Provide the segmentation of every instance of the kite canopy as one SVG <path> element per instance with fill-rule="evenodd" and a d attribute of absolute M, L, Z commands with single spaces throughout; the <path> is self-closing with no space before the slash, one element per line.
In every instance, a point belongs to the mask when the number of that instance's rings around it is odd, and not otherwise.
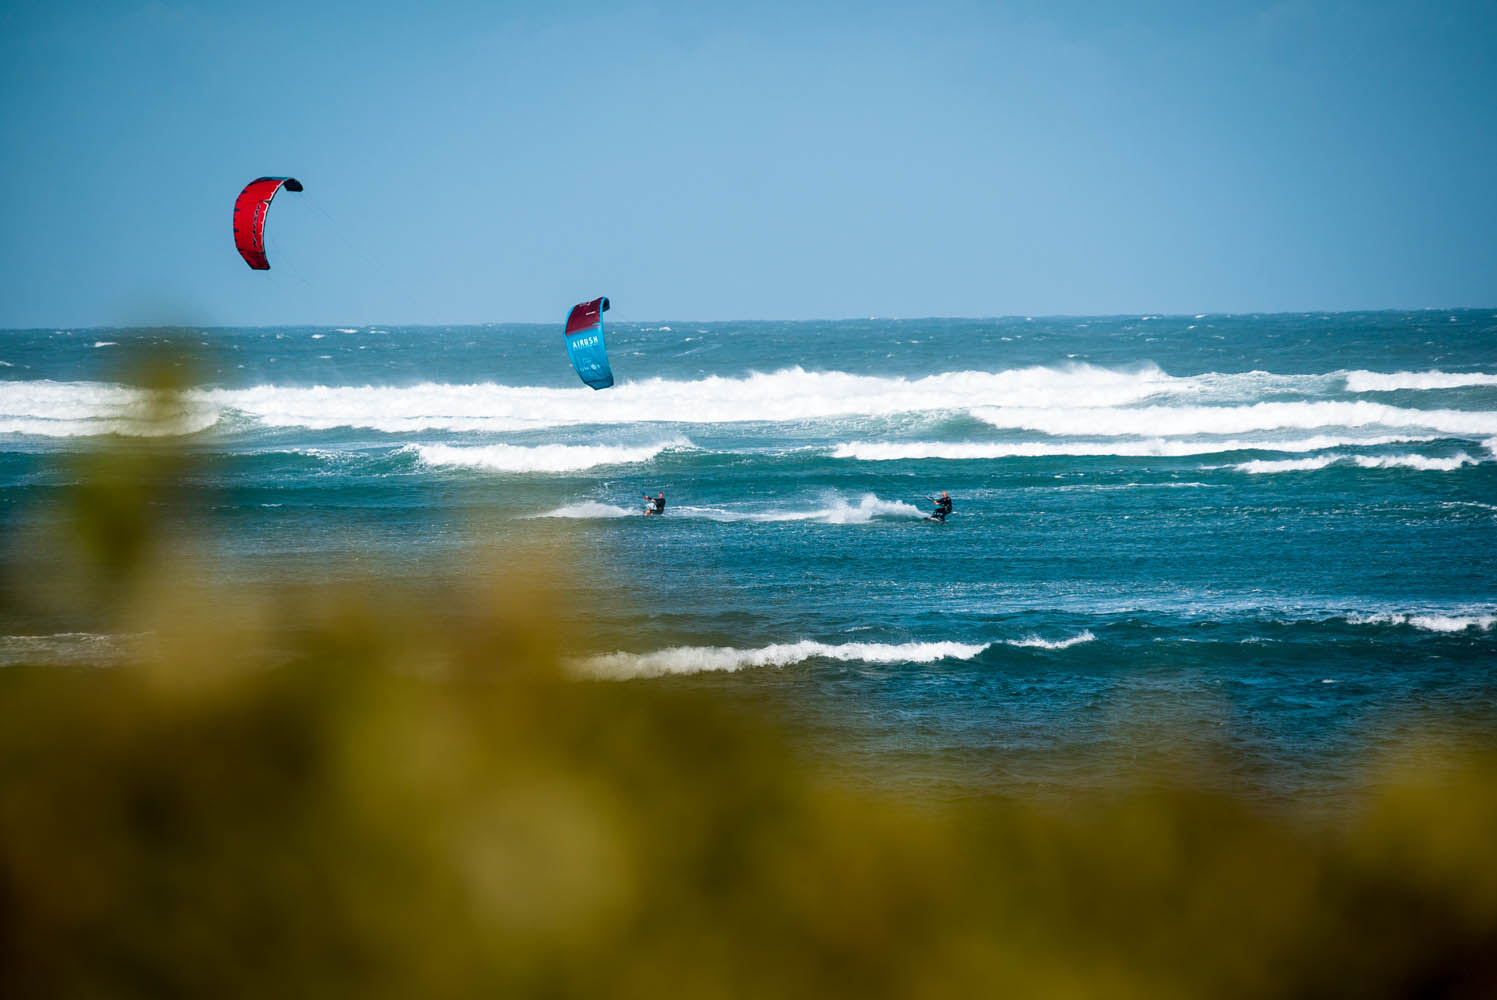
<path fill-rule="evenodd" d="M 569 357 L 580 378 L 595 390 L 611 387 L 614 381 L 606 354 L 602 313 L 611 307 L 607 297 L 600 298 L 574 306 L 569 315 L 564 334 L 564 339 Z"/>
<path fill-rule="evenodd" d="M 264 247 L 264 229 L 270 202 L 281 188 L 294 192 L 302 192 L 303 186 L 297 179 L 288 177 L 261 177 L 249 183 L 238 196 L 234 209 L 233 224 L 236 248 L 252 269 L 268 270 L 269 266 Z"/>

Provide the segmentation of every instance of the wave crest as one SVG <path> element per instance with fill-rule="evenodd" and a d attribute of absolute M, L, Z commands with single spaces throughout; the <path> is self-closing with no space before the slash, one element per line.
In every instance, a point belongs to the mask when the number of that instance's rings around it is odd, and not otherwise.
<path fill-rule="evenodd" d="M 664 451 L 693 448 L 692 443 L 683 436 L 669 440 L 641 446 L 611 445 L 555 445 L 523 446 L 504 444 L 477 446 L 456 446 L 440 444 L 406 446 L 399 451 L 416 455 L 422 464 L 434 467 L 469 468 L 491 471 L 525 473 L 533 472 L 552 473 L 574 472 L 605 466 L 648 462 Z"/>
<path fill-rule="evenodd" d="M 1261 402 L 1240 406 L 1152 406 L 1133 408 L 1071 408 L 977 407 L 971 411 L 974 417 L 1002 430 L 1019 429 L 1066 436 L 1180 436 L 1242 433 L 1279 430 L 1311 430 L 1323 428 L 1423 429 L 1447 435 L 1476 437 L 1497 434 L 1497 412 L 1441 409 L 1422 410 L 1362 401 L 1301 401 L 1297 402 Z"/>
<path fill-rule="evenodd" d="M 623 679 L 712 672 L 735 672 L 742 669 L 768 666 L 782 667 L 814 659 L 828 659 L 849 662 L 884 663 L 928 663 L 946 659 L 971 660 L 992 645 L 937 642 L 893 644 L 863 643 L 829 644 L 805 640 L 793 643 L 778 644 L 752 649 L 700 646 L 674 647 L 648 653 L 615 652 L 574 661 L 573 667 L 583 675 L 606 679 Z"/>
<path fill-rule="evenodd" d="M 1497 385 L 1497 374 L 1477 373 L 1452 373 L 1440 371 L 1382 373 L 1361 370 L 1345 373 L 1346 390 L 1353 393 L 1406 390 L 1430 390 Z"/>
<path fill-rule="evenodd" d="M 1017 640 L 1008 640 L 1005 644 L 1010 646 L 1024 648 L 1039 648 L 1049 650 L 1063 650 L 1076 645 L 1096 641 L 1096 636 L 1089 630 L 1084 630 L 1082 633 L 1062 640 L 1047 640 L 1037 635 L 1033 635 Z"/>
<path fill-rule="evenodd" d="M 1383 625 L 1406 626 L 1425 631 L 1444 633 L 1454 633 L 1469 630 L 1487 631 L 1497 627 L 1497 613 L 1463 615 L 1410 612 L 1351 615 L 1345 619 L 1351 625 Z"/>
<path fill-rule="evenodd" d="M 849 417 L 879 417 L 922 412 L 961 412 L 973 405 L 1018 404 L 1045 407 L 1080 397 L 1100 406 L 1122 406 L 1173 391 L 1191 391 L 1192 380 L 1170 377 L 1152 364 L 1122 371 L 1081 364 L 988 372 L 963 370 L 910 378 L 807 371 L 799 367 L 738 377 L 713 376 L 694 380 L 651 379 L 621 383 L 603 394 L 586 388 L 432 383 L 403 386 L 298 386 L 264 385 L 241 389 L 197 389 L 186 394 L 190 400 L 217 410 L 235 411 L 266 427 L 322 430 L 353 426 L 388 433 L 433 431 L 500 432 L 588 424 L 788 422 Z M 102 396 L 131 396 L 125 387 L 103 383 L 12 383 L 0 383 L 0 414 L 35 419 L 54 417 L 63 404 L 94 410 Z"/>
<path fill-rule="evenodd" d="M 832 457 L 865 461 L 886 461 L 931 459 L 954 460 L 993 460 L 1006 458 L 1115 456 L 1120 457 L 1180 457 L 1246 451 L 1302 452 L 1317 451 L 1340 446 L 1372 447 L 1393 444 L 1409 444 L 1441 439 L 1438 435 L 1413 436 L 1409 435 L 1361 437 L 1337 435 L 1317 435 L 1311 437 L 1286 440 L 1254 439 L 1171 439 L 1158 437 L 1136 440 L 1088 441 L 964 442 L 894 442 L 880 441 L 839 443 L 832 450 Z"/>
<path fill-rule="evenodd" d="M 1376 456 L 1339 454 L 1335 453 L 1299 459 L 1279 460 L 1257 460 L 1241 463 L 1232 468 L 1251 474 L 1268 474 L 1285 472 L 1318 470 L 1339 464 L 1353 464 L 1360 468 L 1371 469 L 1403 468 L 1419 471 L 1452 472 L 1468 465 L 1480 464 L 1478 460 L 1463 451 L 1453 456 L 1433 457 L 1416 454 L 1384 455 Z"/>

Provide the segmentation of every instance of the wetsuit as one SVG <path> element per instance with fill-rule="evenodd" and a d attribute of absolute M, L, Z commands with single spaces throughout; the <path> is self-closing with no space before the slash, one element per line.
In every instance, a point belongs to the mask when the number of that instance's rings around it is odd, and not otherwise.
<path fill-rule="evenodd" d="M 946 518 L 952 511 L 952 500 L 948 497 L 943 497 L 936 501 L 936 508 L 930 516 L 933 519 L 944 522 Z"/>
<path fill-rule="evenodd" d="M 647 501 L 652 505 L 652 509 L 646 512 L 657 516 L 663 514 L 666 502 L 663 495 L 655 498 L 651 498 L 645 494 Z"/>

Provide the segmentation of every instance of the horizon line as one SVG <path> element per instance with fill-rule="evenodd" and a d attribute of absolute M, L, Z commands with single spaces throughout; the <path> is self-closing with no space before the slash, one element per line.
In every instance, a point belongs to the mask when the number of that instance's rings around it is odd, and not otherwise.
<path fill-rule="evenodd" d="M 1391 314 L 1492 311 L 1497 319 L 1497 305 L 1483 306 L 1439 306 L 1336 309 L 1175 312 L 1045 313 L 1020 313 L 973 316 L 945 315 L 909 316 L 854 316 L 832 317 L 700 319 L 693 318 L 614 320 L 614 324 L 712 324 L 904 322 L 936 322 L 959 321 L 980 322 L 1135 318 L 1140 321 L 1152 320 L 1367 314 Z M 278 327 L 295 327 L 336 329 L 393 327 L 423 329 L 459 327 L 541 326 L 564 325 L 564 318 L 557 320 L 513 320 L 347 323 L 297 321 L 249 324 L 188 323 L 134 324 L 49 324 L 41 326 L 0 327 L 0 333 L 19 333 L 49 330 L 64 332 L 96 330 L 138 331 L 191 329 L 204 330 L 262 329 Z"/>

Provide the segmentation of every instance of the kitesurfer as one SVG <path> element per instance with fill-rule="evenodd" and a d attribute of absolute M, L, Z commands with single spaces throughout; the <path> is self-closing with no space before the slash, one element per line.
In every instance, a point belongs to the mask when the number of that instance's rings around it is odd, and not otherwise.
<path fill-rule="evenodd" d="M 926 497 L 936 505 L 929 519 L 944 523 L 947 517 L 952 511 L 953 507 L 951 499 L 946 491 L 942 491 L 939 499 Z"/>
<path fill-rule="evenodd" d="M 642 493 L 649 505 L 645 510 L 645 515 L 660 515 L 664 512 L 666 501 L 664 494 L 662 490 L 653 500 L 647 493 Z"/>

